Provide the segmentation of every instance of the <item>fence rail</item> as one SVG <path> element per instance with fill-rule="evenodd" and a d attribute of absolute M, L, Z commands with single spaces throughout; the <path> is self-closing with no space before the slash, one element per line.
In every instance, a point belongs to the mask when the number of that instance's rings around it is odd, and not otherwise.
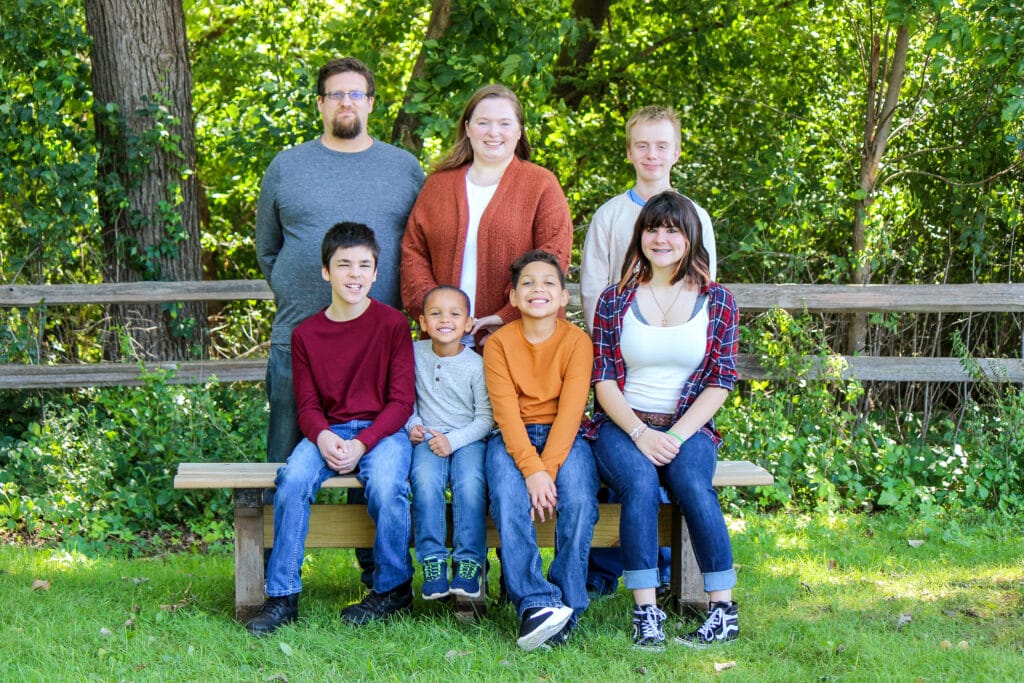
<path fill-rule="evenodd" d="M 742 312 L 760 312 L 774 308 L 815 313 L 853 312 L 954 313 L 1000 312 L 1024 314 L 1024 284 L 904 285 L 870 285 L 728 284 Z M 99 386 L 136 386 L 144 383 L 147 372 L 173 371 L 172 383 L 203 383 L 214 377 L 223 382 L 252 382 L 264 380 L 267 359 L 237 359 L 186 362 L 154 361 L 138 364 L 116 363 L 47 365 L 0 365 L 0 389 L 29 389 Z M 7 285 L 0 287 L 0 308 L 69 305 L 92 305 L 196 301 L 267 300 L 274 298 L 265 280 L 227 280 L 221 281 L 116 283 L 85 285 Z M 838 371 L 846 378 L 854 377 L 864 381 L 931 382 L 972 382 L 975 374 L 963 368 L 958 358 L 926 357 L 836 356 L 816 361 L 802 377 L 815 378 Z M 978 373 L 994 382 L 1024 383 L 1024 358 L 983 358 L 974 360 Z M 756 356 L 741 354 L 737 362 L 741 379 L 765 379 L 769 376 Z M 574 305 L 578 307 L 578 286 L 570 285 Z"/>
<path fill-rule="evenodd" d="M 776 307 L 788 310 L 806 310 L 813 313 L 836 312 L 895 312 L 918 313 L 963 312 L 1024 312 L 1024 284 L 882 285 L 734 284 L 725 284 L 733 293 L 742 311 L 760 312 Z M 152 282 L 63 285 L 5 285 L 0 288 L 0 308 L 48 305 L 96 305 L 130 303 L 158 303 L 180 301 L 268 300 L 274 297 L 265 280 L 224 280 L 218 281 Z M 569 284 L 572 300 L 578 301 L 578 285 Z"/>

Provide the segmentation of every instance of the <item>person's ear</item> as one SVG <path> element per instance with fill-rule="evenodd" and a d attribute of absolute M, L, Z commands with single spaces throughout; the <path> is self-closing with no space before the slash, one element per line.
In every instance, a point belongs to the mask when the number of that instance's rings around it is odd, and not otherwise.
<path fill-rule="evenodd" d="M 328 281 L 330 280 L 329 271 L 327 267 L 328 266 L 322 266 L 322 277 L 324 281 Z"/>

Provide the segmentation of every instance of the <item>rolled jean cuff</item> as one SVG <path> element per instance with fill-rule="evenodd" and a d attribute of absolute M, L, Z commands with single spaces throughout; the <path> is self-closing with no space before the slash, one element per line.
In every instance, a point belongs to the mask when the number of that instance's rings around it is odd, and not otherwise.
<path fill-rule="evenodd" d="M 703 573 L 704 588 L 705 592 L 719 591 L 732 589 L 737 584 L 737 577 L 735 569 L 731 568 L 723 571 Z"/>
<path fill-rule="evenodd" d="M 659 585 L 659 570 L 656 568 L 633 570 L 627 570 L 623 572 L 623 576 L 625 587 L 630 590 L 650 588 L 657 588 Z"/>

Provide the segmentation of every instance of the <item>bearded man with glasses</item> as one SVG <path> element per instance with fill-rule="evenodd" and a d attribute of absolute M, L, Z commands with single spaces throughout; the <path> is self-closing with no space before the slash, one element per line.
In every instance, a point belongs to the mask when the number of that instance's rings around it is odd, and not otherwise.
<path fill-rule="evenodd" d="M 401 309 L 399 282 L 400 243 L 410 211 L 425 177 L 414 155 L 372 137 L 366 128 L 374 103 L 375 84 L 373 72 L 359 59 L 347 57 L 328 61 L 318 72 L 316 102 L 323 124 L 323 133 L 317 138 L 276 154 L 262 180 L 256 215 L 256 248 L 259 267 L 274 293 L 276 306 L 266 378 L 270 411 L 267 440 L 267 462 L 284 462 L 303 437 L 298 425 L 292 376 L 291 334 L 294 327 L 332 302 L 330 284 L 309 274 L 320 271 L 321 243 L 329 227 L 342 222 L 362 223 L 372 229 L 380 248 L 377 278 L 370 293 L 373 299 Z M 373 559 L 369 549 L 356 551 L 363 571 L 363 583 L 372 587 Z M 361 489 L 352 489 L 348 499 L 363 501 Z"/>

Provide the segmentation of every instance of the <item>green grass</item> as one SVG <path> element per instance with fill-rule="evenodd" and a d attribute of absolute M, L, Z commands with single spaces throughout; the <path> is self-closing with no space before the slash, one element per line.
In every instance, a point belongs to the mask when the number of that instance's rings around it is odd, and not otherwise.
<path fill-rule="evenodd" d="M 514 643 L 516 620 L 509 606 L 495 606 L 477 623 L 459 623 L 444 606 L 417 601 L 413 617 L 357 630 L 340 623 L 338 610 L 361 597 L 351 551 L 316 551 L 306 560 L 301 622 L 264 639 L 251 638 L 233 618 L 231 554 L 177 555 L 138 560 L 81 557 L 56 549 L 0 548 L 0 681 L 156 681 L 481 680 L 545 681 L 696 680 L 773 681 L 1007 681 L 1024 679 L 1024 522 L 994 516 L 922 522 L 891 516 L 805 516 L 780 514 L 731 520 L 740 581 L 735 596 L 741 607 L 741 639 L 732 645 L 699 652 L 672 645 L 663 653 L 633 652 L 627 629 L 630 600 L 625 590 L 591 607 L 569 646 L 556 651 L 519 652 Z M 667 628 L 670 637 L 695 625 L 672 617 Z M 32 590 L 34 580 L 50 581 L 49 589 Z M 735 663 L 718 673 L 715 664 Z"/>

